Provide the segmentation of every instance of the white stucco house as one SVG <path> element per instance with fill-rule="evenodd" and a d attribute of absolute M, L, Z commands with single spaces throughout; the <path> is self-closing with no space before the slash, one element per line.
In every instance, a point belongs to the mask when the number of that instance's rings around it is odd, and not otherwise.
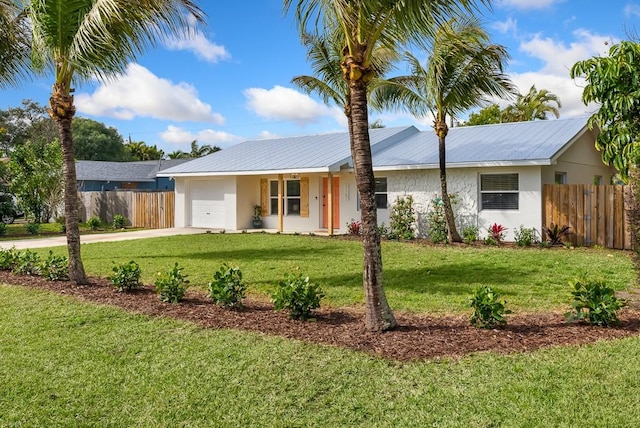
<path fill-rule="evenodd" d="M 250 229 L 254 204 L 262 205 L 263 228 L 285 231 L 326 231 L 330 233 L 346 233 L 346 225 L 352 219 L 359 219 L 358 197 L 350 154 L 348 133 L 341 133 L 249 141 L 163 171 L 157 175 L 175 179 L 175 226 L 234 230 Z M 608 184 L 615 170 L 603 164 L 594 146 L 597 131 L 587 129 L 587 117 L 566 119 L 451 128 L 447 139 L 448 191 L 457 196 L 456 212 L 459 223 L 477 225 L 482 231 L 495 222 L 508 227 L 511 233 L 520 226 L 542 229 L 542 185 L 550 184 Z M 417 228 L 420 235 L 425 234 L 424 222 L 432 200 L 439 194 L 438 143 L 434 131 L 419 131 L 416 127 L 374 129 L 370 131 L 374 170 L 376 178 L 379 223 L 389 223 L 390 208 L 399 196 L 413 195 L 418 218 Z"/>

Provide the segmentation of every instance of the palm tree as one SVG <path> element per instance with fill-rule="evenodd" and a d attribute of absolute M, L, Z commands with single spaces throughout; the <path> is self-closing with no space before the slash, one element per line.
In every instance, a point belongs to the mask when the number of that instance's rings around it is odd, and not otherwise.
<path fill-rule="evenodd" d="M 191 151 L 188 156 L 193 158 L 197 158 L 205 156 L 216 152 L 221 150 L 221 148 L 217 146 L 213 146 L 206 144 L 199 146 L 196 140 L 193 140 L 191 144 Z"/>
<path fill-rule="evenodd" d="M 365 327 L 371 331 L 387 330 L 395 327 L 397 322 L 388 304 L 383 287 L 380 235 L 377 226 L 377 213 L 375 197 L 375 189 L 368 124 L 368 94 L 370 81 L 376 77 L 373 65 L 373 51 L 380 45 L 392 51 L 411 39 L 420 42 L 424 35 L 433 35 L 435 26 L 444 16 L 474 7 L 477 2 L 488 3 L 482 0 L 469 0 L 426 2 L 422 0 L 386 0 L 382 1 L 360 0 L 284 0 L 285 11 L 289 11 L 295 4 L 296 16 L 302 35 L 308 32 L 308 27 L 322 28 L 322 33 L 340 31 L 345 43 L 341 58 L 341 71 L 349 89 L 349 96 L 346 112 L 350 120 L 351 152 L 357 186 L 360 198 L 363 250 L 363 282 L 366 308 Z"/>
<path fill-rule="evenodd" d="M 469 16 L 450 20 L 439 27 L 431 46 L 425 68 L 416 57 L 409 53 L 405 55 L 412 71 L 412 75 L 390 78 L 387 83 L 378 87 L 374 93 L 374 101 L 376 105 L 389 106 L 407 110 L 416 116 L 422 117 L 430 113 L 434 118 L 434 129 L 439 141 L 439 166 L 441 191 L 450 242 L 462 242 L 456 226 L 447 186 L 446 169 L 446 137 L 448 133 L 447 118 L 451 118 L 487 101 L 487 98 L 509 96 L 516 91 L 503 70 L 509 55 L 504 46 L 489 43 L 489 37 L 478 19 Z"/>
<path fill-rule="evenodd" d="M 190 158 L 189 154 L 181 150 L 176 150 L 172 152 L 171 152 L 167 155 L 168 159 L 185 159 Z"/>
<path fill-rule="evenodd" d="M 526 95 L 519 94 L 515 102 L 504 109 L 502 113 L 502 122 L 514 122 L 540 120 L 546 120 L 548 112 L 559 119 L 559 108 L 561 108 L 561 103 L 558 96 L 545 89 L 538 91 L 534 84 Z"/>
<path fill-rule="evenodd" d="M 29 30 L 25 15 L 17 3 L 10 0 L 0 0 L 0 88 L 17 84 L 24 78 L 30 75 L 31 71 L 29 65 L 29 47 L 30 43 L 28 30 Z"/>
<path fill-rule="evenodd" d="M 19 8 L 19 13 L 28 16 L 28 27 L 31 40 L 31 69 L 42 73 L 54 71 L 54 81 L 50 102 L 50 114 L 58 126 L 63 155 L 64 195 L 70 279 L 77 284 L 87 283 L 87 279 L 81 259 L 78 220 L 77 186 L 71 125 L 75 112 L 73 95 L 74 85 L 93 78 L 104 80 L 124 72 L 126 65 L 149 47 L 155 46 L 160 39 L 189 31 L 192 27 L 191 22 L 203 23 L 204 16 L 200 8 L 191 0 L 117 0 L 107 1 L 85 0 L 0 0 L 5 4 Z"/>

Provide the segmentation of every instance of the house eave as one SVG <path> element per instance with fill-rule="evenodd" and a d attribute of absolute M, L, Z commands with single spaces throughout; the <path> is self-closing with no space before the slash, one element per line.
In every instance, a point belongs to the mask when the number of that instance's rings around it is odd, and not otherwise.
<path fill-rule="evenodd" d="M 331 166 L 333 167 L 301 168 L 296 168 L 272 170 L 259 170 L 237 171 L 222 171 L 200 172 L 168 173 L 158 173 L 157 177 L 189 178 L 192 177 L 203 177 L 226 176 L 259 176 L 268 175 L 291 174 L 304 174 L 323 173 L 336 172 L 341 169 Z"/>

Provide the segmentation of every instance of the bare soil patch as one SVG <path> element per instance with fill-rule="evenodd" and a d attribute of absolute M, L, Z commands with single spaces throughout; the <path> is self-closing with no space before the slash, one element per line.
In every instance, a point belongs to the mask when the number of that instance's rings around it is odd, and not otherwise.
<path fill-rule="evenodd" d="M 20 276 L 0 271 L 0 282 L 47 290 L 70 296 L 82 301 L 118 307 L 134 313 L 175 318 L 195 323 L 205 328 L 222 329 L 237 329 L 357 350 L 388 359 L 404 361 L 459 357 L 474 353 L 490 351 L 501 353 L 525 352 L 555 346 L 578 345 L 617 338 L 640 335 L 640 311 L 635 299 L 620 314 L 620 325 L 608 328 L 590 326 L 584 323 L 567 324 L 562 313 L 524 314 L 508 316 L 508 325 L 497 329 L 485 330 L 470 326 L 468 316 L 419 316 L 407 314 L 396 314 L 400 326 L 391 332 L 371 333 L 364 331 L 363 314 L 355 310 L 323 309 L 316 312 L 316 321 L 306 322 L 291 320 L 286 312 L 275 312 L 268 302 L 246 299 L 242 310 L 228 310 L 216 306 L 201 291 L 189 290 L 185 300 L 179 304 L 160 303 L 153 287 L 147 286 L 129 293 L 118 293 L 107 279 L 91 278 L 91 285 L 75 287 L 68 282 L 51 282 L 40 277 Z"/>

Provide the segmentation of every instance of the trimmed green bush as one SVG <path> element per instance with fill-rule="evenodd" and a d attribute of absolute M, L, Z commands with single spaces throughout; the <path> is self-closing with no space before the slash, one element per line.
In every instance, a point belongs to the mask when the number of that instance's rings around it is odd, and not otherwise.
<path fill-rule="evenodd" d="M 474 293 L 470 298 L 470 305 L 474 311 L 471 318 L 471 324 L 477 327 L 490 329 L 500 325 L 506 324 L 505 314 L 512 313 L 505 308 L 506 301 L 500 299 L 500 295 L 487 285 L 474 289 Z"/>
<path fill-rule="evenodd" d="M 40 228 L 40 223 L 36 222 L 28 222 L 25 226 L 26 231 L 31 235 L 35 235 L 39 234 Z"/>
<path fill-rule="evenodd" d="M 230 308 L 238 308 L 242 307 L 242 300 L 245 294 L 246 286 L 242 281 L 242 271 L 237 267 L 231 268 L 226 262 L 214 275 L 213 281 L 209 282 L 208 287 L 209 292 L 208 296 L 218 305 Z"/>
<path fill-rule="evenodd" d="M 13 272 L 20 275 L 40 275 L 40 259 L 39 254 L 28 249 L 17 253 L 14 266 L 13 268 Z"/>
<path fill-rule="evenodd" d="M 415 211 L 413 207 L 413 199 L 411 195 L 404 197 L 398 197 L 395 203 L 392 207 L 390 217 L 390 234 L 396 239 L 400 239 L 409 240 L 414 239 L 415 235 L 414 226 L 416 220 L 415 215 Z"/>
<path fill-rule="evenodd" d="M 96 216 L 92 216 L 87 220 L 86 224 L 92 231 L 96 231 L 97 230 L 101 227 L 102 223 L 101 219 L 100 218 Z"/>
<path fill-rule="evenodd" d="M 18 251 L 14 248 L 9 249 L 0 249 L 0 270 L 8 271 L 12 271 L 15 266 L 18 254 Z"/>
<path fill-rule="evenodd" d="M 173 268 L 169 271 L 163 274 L 158 272 L 158 277 L 155 282 L 155 287 L 161 301 L 171 303 L 179 303 L 186 293 L 189 281 L 186 279 L 187 275 L 182 274 L 182 269 L 177 262 L 176 262 Z"/>
<path fill-rule="evenodd" d="M 112 227 L 115 229 L 124 229 L 128 221 L 128 219 L 122 215 L 118 214 L 113 217 L 112 223 Z"/>
<path fill-rule="evenodd" d="M 113 274 L 108 278 L 116 288 L 120 292 L 130 291 L 141 286 L 140 278 L 141 276 L 141 270 L 139 264 L 132 260 L 128 262 L 120 264 L 115 264 L 112 268 Z"/>
<path fill-rule="evenodd" d="M 69 261 L 67 256 L 55 256 L 50 249 L 47 259 L 43 260 L 40 266 L 40 274 L 45 278 L 52 281 L 61 281 L 69 279 L 68 265 Z"/>
<path fill-rule="evenodd" d="M 309 277 L 303 277 L 301 274 L 297 276 L 291 274 L 283 280 L 279 282 L 277 288 L 271 297 L 276 311 L 289 309 L 291 318 L 302 320 L 310 319 L 312 310 L 320 307 L 320 301 L 324 294 L 317 283 L 310 283 Z"/>
<path fill-rule="evenodd" d="M 604 282 L 591 280 L 583 277 L 572 282 L 572 294 L 574 299 L 572 305 L 573 310 L 564 314 L 568 322 L 573 322 L 579 320 L 584 319 L 592 325 L 601 326 L 609 326 L 618 323 L 619 319 L 617 313 L 621 308 L 625 306 L 625 302 L 616 297 L 614 289 L 607 286 Z"/>

